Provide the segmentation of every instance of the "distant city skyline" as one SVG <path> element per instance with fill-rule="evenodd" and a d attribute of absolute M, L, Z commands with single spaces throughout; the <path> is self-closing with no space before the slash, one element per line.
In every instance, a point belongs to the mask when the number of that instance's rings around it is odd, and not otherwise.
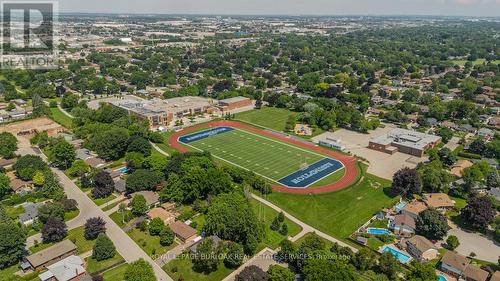
<path fill-rule="evenodd" d="M 83 13 L 161 14 L 203 14 L 226 15 L 415 15 L 470 16 L 481 16 L 496 17 L 500 16 L 500 0 L 350 0 L 223 0 L 108 0 L 100 1 L 96 0 L 59 0 L 60 11 L 64 13 L 78 12 Z"/>

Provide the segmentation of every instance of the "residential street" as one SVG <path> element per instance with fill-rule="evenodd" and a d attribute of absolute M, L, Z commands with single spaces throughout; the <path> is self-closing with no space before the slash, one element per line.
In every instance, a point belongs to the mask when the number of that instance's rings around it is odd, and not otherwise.
<path fill-rule="evenodd" d="M 76 200 L 80 211 L 79 215 L 69 223 L 73 228 L 84 224 L 87 219 L 93 217 L 100 217 L 105 220 L 107 229 L 106 233 L 113 242 L 117 250 L 124 259 L 128 262 L 132 262 L 142 258 L 151 264 L 158 280 L 172 280 L 151 257 L 144 252 L 112 219 L 107 215 L 80 189 L 61 171 L 53 168 L 53 172 L 58 176 L 68 198 Z M 33 150 L 30 154 L 40 155 L 44 160 L 48 160 L 44 156 L 36 153 Z"/>

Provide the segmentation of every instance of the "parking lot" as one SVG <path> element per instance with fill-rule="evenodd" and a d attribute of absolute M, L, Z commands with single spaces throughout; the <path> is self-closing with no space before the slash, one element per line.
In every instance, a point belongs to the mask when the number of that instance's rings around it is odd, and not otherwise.
<path fill-rule="evenodd" d="M 421 158 L 398 152 L 392 155 L 370 149 L 368 147 L 370 139 L 377 137 L 386 133 L 395 128 L 395 126 L 390 124 L 385 124 L 385 128 L 379 128 L 366 134 L 359 133 L 343 129 L 333 132 L 326 132 L 313 138 L 314 143 L 327 138 L 339 140 L 346 148 L 345 152 L 349 152 L 357 156 L 368 160 L 370 164 L 368 170 L 368 172 L 385 179 L 392 179 L 395 172 L 405 167 L 414 168 L 420 162 L 427 160 L 426 156 Z"/>

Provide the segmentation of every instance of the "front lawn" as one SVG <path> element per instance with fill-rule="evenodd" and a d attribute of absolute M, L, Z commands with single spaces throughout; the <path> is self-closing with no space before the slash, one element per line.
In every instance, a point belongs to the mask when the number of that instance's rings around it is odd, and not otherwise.
<path fill-rule="evenodd" d="M 104 280 L 107 281 L 124 280 L 124 274 L 128 267 L 128 264 L 122 264 L 114 268 L 104 272 L 102 275 Z"/>
<path fill-rule="evenodd" d="M 90 194 L 88 195 L 96 205 L 100 206 L 117 198 L 118 197 L 114 194 L 112 194 L 104 198 L 95 198 Z"/>
<path fill-rule="evenodd" d="M 77 254 L 81 254 L 92 250 L 95 240 L 86 240 L 84 236 L 84 225 L 68 231 L 68 234 L 64 240 L 69 240 L 73 242 L 77 247 Z M 30 253 L 35 253 L 54 245 L 55 243 L 41 243 L 28 249 L 32 252 Z"/>
<path fill-rule="evenodd" d="M 345 239 L 362 225 L 381 209 L 393 206 L 398 200 L 398 198 L 389 196 L 386 189 L 390 187 L 390 181 L 382 179 L 370 174 L 364 174 L 359 183 L 345 189 L 331 193 L 315 195 L 298 195 L 279 193 L 273 193 L 266 196 L 266 199 L 281 207 L 286 211 L 300 220 L 328 234 L 341 239 Z"/>
<path fill-rule="evenodd" d="M 175 241 L 171 246 L 165 247 L 160 244 L 160 236 L 151 236 L 148 231 L 144 232 L 137 228 L 134 228 L 127 233 L 148 255 L 160 255 L 172 249 L 179 244 Z"/>
<path fill-rule="evenodd" d="M 31 281 L 40 280 L 38 277 L 39 273 L 38 272 L 34 272 L 27 274 L 23 276 L 18 276 L 14 274 L 18 271 L 21 270 L 18 264 L 14 265 L 0 270 L 0 281 Z"/>
<path fill-rule="evenodd" d="M 87 264 L 86 271 L 91 274 L 111 267 L 116 265 L 124 261 L 120 254 L 116 252 L 115 256 L 112 258 L 106 260 L 100 261 L 95 260 L 94 258 L 90 257 L 86 259 Z"/>
<path fill-rule="evenodd" d="M 226 267 L 223 262 L 220 263 L 216 271 L 207 274 L 195 272 L 193 269 L 193 264 L 191 260 L 187 254 L 183 254 L 178 257 L 162 267 L 165 272 L 171 277 L 175 280 L 196 281 L 218 281 L 222 280 L 232 272 L 233 270 Z"/>
<path fill-rule="evenodd" d="M 124 210 L 126 211 L 122 212 L 117 211 L 111 214 L 110 217 L 120 228 L 123 228 L 132 217 L 133 217 L 130 210 Z"/>
<path fill-rule="evenodd" d="M 77 210 L 73 210 L 65 213 L 64 218 L 65 221 L 68 221 L 78 216 L 80 211 L 78 210 L 80 209 L 75 209 Z"/>

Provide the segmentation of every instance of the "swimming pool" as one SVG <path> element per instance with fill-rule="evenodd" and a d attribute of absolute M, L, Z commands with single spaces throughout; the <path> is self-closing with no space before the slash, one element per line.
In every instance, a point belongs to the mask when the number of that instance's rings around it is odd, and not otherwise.
<path fill-rule="evenodd" d="M 384 253 L 388 252 L 392 254 L 398 261 L 404 264 L 408 263 L 411 259 L 411 257 L 391 247 L 387 246 L 383 248 L 382 252 Z"/>
<path fill-rule="evenodd" d="M 120 168 L 115 170 L 115 171 L 123 173 L 127 173 L 129 170 L 129 168 L 127 167 L 122 167 Z"/>
<path fill-rule="evenodd" d="M 403 202 L 401 202 L 399 203 L 394 207 L 398 210 L 402 210 L 405 206 L 407 204 Z"/>
<path fill-rule="evenodd" d="M 447 279 L 442 275 L 438 275 L 438 281 L 447 281 Z"/>
<path fill-rule="evenodd" d="M 368 228 L 367 231 L 368 234 L 377 235 L 381 235 L 388 234 L 392 233 L 387 229 L 379 228 Z"/>

